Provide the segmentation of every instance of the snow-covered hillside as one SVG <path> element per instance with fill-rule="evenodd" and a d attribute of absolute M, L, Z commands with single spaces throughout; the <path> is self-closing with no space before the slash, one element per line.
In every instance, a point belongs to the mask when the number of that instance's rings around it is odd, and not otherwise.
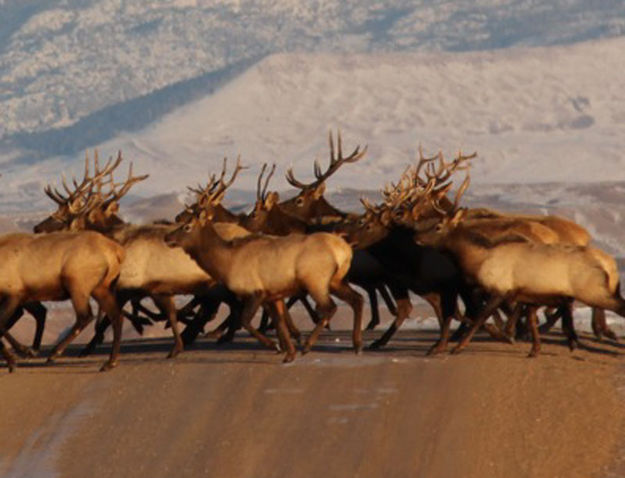
<path fill-rule="evenodd" d="M 398 176 L 408 162 L 414 159 L 418 142 L 429 154 L 441 148 L 449 155 L 460 149 L 480 152 L 472 173 L 475 182 L 521 182 L 625 180 L 625 92 L 623 88 L 625 37 L 565 46 L 463 53 L 331 54 L 282 54 L 268 57 L 219 90 L 164 117 L 141 132 L 123 133 L 98 147 L 104 154 L 114 154 L 117 148 L 136 163 L 137 170 L 151 172 L 150 179 L 136 188 L 140 193 L 151 194 L 180 191 L 219 166 L 221 157 L 241 155 L 244 163 L 253 167 L 241 175 L 237 187 L 252 188 L 261 161 L 276 161 L 283 172 L 292 163 L 299 178 L 311 178 L 313 158 L 327 159 L 327 129 L 341 127 L 346 149 L 369 144 L 369 154 L 356 165 L 343 168 L 330 185 L 372 189 Z M 6 201 L 18 194 L 18 185 L 29 183 L 28 193 L 40 190 L 41 180 L 59 177 L 57 173 L 70 163 L 80 168 L 78 160 L 56 159 L 27 166 L 5 166 L 12 185 L 1 191 Z M 282 174 L 275 178 L 275 187 L 286 187 Z"/>
<path fill-rule="evenodd" d="M 380 52 L 418 50 L 466 51 L 504 48 L 516 45 L 530 46 L 564 44 L 625 34 L 625 3 L 620 0 L 555 0 L 548 2 L 529 0 L 428 0 L 416 2 L 412 0 L 171 0 L 121 2 L 117 0 L 1 0 L 0 8 L 0 136 L 65 127 L 100 110 L 173 86 L 177 93 L 170 106 L 183 103 L 207 88 L 207 73 L 228 75 L 231 67 L 269 54 L 281 52 Z M 139 103 L 134 106 L 142 110 L 142 117 L 123 125 L 130 128 L 152 119 L 163 110 L 145 111 L 147 105 Z M 18 135 L 16 141 L 21 145 L 28 139 Z"/>
<path fill-rule="evenodd" d="M 136 190 L 143 195 L 181 191 L 186 183 L 198 181 L 224 155 L 241 154 L 248 165 L 275 160 L 283 167 L 293 163 L 299 176 L 309 177 L 314 156 L 326 157 L 325 137 L 329 128 L 342 127 L 347 147 L 368 142 L 371 154 L 357 166 L 340 172 L 331 186 L 375 187 L 394 177 L 415 152 L 418 141 L 430 152 L 439 148 L 476 150 L 481 154 L 473 175 L 476 181 L 553 181 L 621 179 L 625 109 L 622 90 L 625 67 L 620 53 L 625 45 L 625 3 L 619 1 L 559 0 L 547 3 L 530 0 L 390 0 L 383 2 L 375 0 L 174 0 L 123 2 L 113 0 L 0 0 L 0 166 L 3 174 L 0 201 L 7 209 L 35 208 L 45 203 L 40 186 L 77 165 L 85 150 L 98 146 L 103 154 L 114 154 L 118 148 L 153 176 Z M 240 187 L 252 187 L 256 170 L 252 168 L 241 177 Z"/>

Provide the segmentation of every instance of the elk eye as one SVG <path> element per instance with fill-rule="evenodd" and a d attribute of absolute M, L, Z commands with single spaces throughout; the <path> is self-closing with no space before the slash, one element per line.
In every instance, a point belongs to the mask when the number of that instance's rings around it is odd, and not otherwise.
<path fill-rule="evenodd" d="M 184 232 L 188 233 L 192 231 L 192 225 L 190 224 L 186 224 L 183 228 Z"/>
<path fill-rule="evenodd" d="M 303 206 L 304 202 L 304 199 L 300 197 L 296 199 L 296 205 L 299 207 Z"/>

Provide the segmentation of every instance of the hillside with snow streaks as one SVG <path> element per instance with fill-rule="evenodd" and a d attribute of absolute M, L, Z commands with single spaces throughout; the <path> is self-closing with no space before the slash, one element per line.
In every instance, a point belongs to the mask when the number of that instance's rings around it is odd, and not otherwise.
<path fill-rule="evenodd" d="M 312 158 L 327 160 L 327 131 L 340 126 L 343 132 L 346 149 L 367 143 L 370 151 L 362 161 L 338 172 L 329 187 L 375 188 L 396 177 L 415 156 L 419 142 L 429 154 L 441 148 L 450 156 L 458 149 L 480 152 L 472 172 L 473 183 L 520 182 L 580 182 L 625 179 L 625 93 L 623 89 L 625 37 L 564 46 L 462 53 L 328 54 L 285 54 L 270 56 L 215 92 L 168 115 L 140 132 L 122 134 L 98 146 L 104 154 L 113 154 L 120 148 L 128 159 L 134 159 L 138 171 L 150 171 L 150 179 L 136 188 L 141 195 L 183 191 L 184 186 L 205 177 L 210 168 L 218 168 L 221 157 L 241 154 L 244 162 L 253 167 L 241 174 L 237 187 L 254 189 L 258 167 L 262 161 L 276 161 L 281 171 L 292 164 L 298 177 L 305 179 L 312 177 Z M 6 166 L 10 186 L 1 191 L 3 202 L 39 193 L 43 181 L 57 179 L 59 171 L 72 164 L 77 172 L 80 167 L 76 157 L 53 159 L 28 166 Z M 275 188 L 287 187 L 281 174 L 274 181 Z"/>
<path fill-rule="evenodd" d="M 348 52 L 352 53 L 427 50 L 465 51 L 525 46 L 564 44 L 625 34 L 625 3 L 619 0 L 555 0 L 548 2 L 529 0 L 428 0 L 416 2 L 412 0 L 170 0 L 121 2 L 117 0 L 3 0 L 0 6 L 0 137 L 69 126 L 97 111 L 179 84 L 188 93 L 177 98 L 172 106 L 190 101 L 199 93 L 184 82 L 210 73 L 227 72 L 230 66 L 278 52 Z M 162 112 L 158 110 L 153 114 L 143 111 L 147 123 Z M 28 144 L 20 135 L 15 141 L 20 147 Z"/>

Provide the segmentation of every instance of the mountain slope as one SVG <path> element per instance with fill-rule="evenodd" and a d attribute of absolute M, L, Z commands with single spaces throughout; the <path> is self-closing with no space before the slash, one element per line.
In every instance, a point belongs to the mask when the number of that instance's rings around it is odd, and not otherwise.
<path fill-rule="evenodd" d="M 325 163 L 327 156 L 327 131 L 335 126 L 343 129 L 346 150 L 367 143 L 370 153 L 356 165 L 343 168 L 332 181 L 330 187 L 375 188 L 396 177 L 415 156 L 419 142 L 429 154 L 441 148 L 450 156 L 458 149 L 480 152 L 471 175 L 475 182 L 542 182 L 624 180 L 625 120 L 625 94 L 622 89 L 621 53 L 625 47 L 625 37 L 567 46 L 465 53 L 345 54 L 287 54 L 270 56 L 214 93 L 170 114 L 139 133 L 123 134 L 99 146 L 102 153 L 113 154 L 120 148 L 128 159 L 134 160 L 139 171 L 149 171 L 152 177 L 136 189 L 142 194 L 179 192 L 220 166 L 221 157 L 242 155 L 243 162 L 253 167 L 243 173 L 237 187 L 254 188 L 259 163 L 277 161 L 281 172 L 292 163 L 298 178 L 309 179 L 312 174 L 312 160 L 318 156 Z M 68 163 L 79 169 L 79 161 L 59 158 L 27 166 L 6 163 L 6 177 L 12 185 L 3 190 L 4 201 L 22 194 L 39 194 L 42 181 L 55 180 Z M 273 182 L 276 188 L 287 187 L 280 173 Z"/>

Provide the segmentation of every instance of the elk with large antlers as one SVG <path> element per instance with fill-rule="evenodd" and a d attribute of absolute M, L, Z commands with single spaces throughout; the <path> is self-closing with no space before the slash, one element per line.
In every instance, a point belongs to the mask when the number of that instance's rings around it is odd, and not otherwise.
<path fill-rule="evenodd" d="M 362 346 L 361 330 L 362 298 L 344 280 L 350 265 L 352 254 L 351 247 L 337 235 L 326 233 L 315 233 L 310 235 L 292 234 L 285 236 L 252 236 L 231 241 L 226 241 L 218 235 L 210 221 L 229 183 L 219 180 L 204 199 L 201 212 L 189 222 L 167 235 L 166 240 L 171 247 L 181 247 L 204 269 L 244 300 L 244 307 L 241 320 L 245 328 L 267 346 L 275 348 L 275 344 L 252 326 L 250 322 L 260 305 L 270 306 L 276 315 L 279 335 L 287 350 L 285 361 L 293 360 L 295 351 L 285 326 L 284 299 L 304 290 L 315 300 L 320 319 L 305 345 L 304 352 L 309 351 L 320 333 L 335 312 L 336 307 L 329 294 L 333 294 L 349 303 L 354 312 L 353 344 L 356 351 L 360 351 Z"/>
<path fill-rule="evenodd" d="M 464 221 L 466 210 L 458 209 L 429 230 L 417 231 L 417 237 L 420 242 L 444 249 L 454 255 L 468 280 L 488 293 L 490 298 L 469 331 L 454 350 L 458 352 L 466 346 L 479 326 L 505 301 L 522 303 L 528 306 L 528 320 L 534 343 L 529 356 L 536 356 L 541 348 L 536 319 L 536 308 L 543 305 L 560 307 L 566 315 L 572 299 L 578 300 L 592 307 L 611 310 L 625 317 L 625 300 L 620 296 L 618 272 L 615 260 L 601 250 L 590 247 L 530 242 L 526 238 L 516 235 L 491 240 L 465 226 Z M 441 338 L 442 345 L 446 344 L 446 336 Z M 433 202 L 432 207 L 440 209 L 439 205 Z"/>
<path fill-rule="evenodd" d="M 121 161 L 121 154 L 114 163 L 109 162 L 104 169 L 100 170 L 96 161 L 95 173 L 81 200 L 86 206 L 73 215 L 63 214 L 69 208 L 67 203 L 59 204 L 59 210 L 49 218 L 36 227 L 43 232 L 59 225 L 75 230 L 87 229 L 100 231 L 122 245 L 126 251 L 126 259 L 122 265 L 119 278 L 116 284 L 116 290 L 121 307 L 129 300 L 149 296 L 169 321 L 175 338 L 175 345 L 168 356 L 173 357 L 183 350 L 183 342 L 177 326 L 177 315 L 173 299 L 174 294 L 209 294 L 216 282 L 182 251 L 168 248 L 163 241 L 165 234 L 171 230 L 173 226 L 159 225 L 135 226 L 124 223 L 117 215 L 120 200 L 133 184 L 146 178 L 147 176 L 133 176 L 131 163 L 128 177 L 123 183 L 117 184 L 112 180 L 114 171 Z M 229 238 L 248 234 L 248 232 L 231 223 L 216 226 Z M 103 320 L 99 325 L 96 336 L 85 351 L 87 354 L 101 339 L 109 321 Z M 108 182 L 104 184 L 104 176 L 109 176 Z M 108 185 L 108 191 L 103 190 Z"/>
<path fill-rule="evenodd" d="M 124 252 L 122 247 L 97 232 L 59 232 L 44 235 L 22 234 L 9 234 L 0 238 L 0 262 L 1 266 L 0 297 L 0 340 L 6 329 L 7 322 L 18 307 L 32 301 L 70 299 L 76 312 L 76 321 L 70 332 L 52 351 L 51 358 L 56 357 L 80 332 L 93 318 L 88 299 L 92 296 L 114 324 L 114 342 L 109 360 L 103 365 L 102 371 L 116 366 L 121 337 L 121 315 L 112 288 L 119 274 Z M 11 355 L 3 352 L 8 361 L 11 370 L 15 362 Z"/>

